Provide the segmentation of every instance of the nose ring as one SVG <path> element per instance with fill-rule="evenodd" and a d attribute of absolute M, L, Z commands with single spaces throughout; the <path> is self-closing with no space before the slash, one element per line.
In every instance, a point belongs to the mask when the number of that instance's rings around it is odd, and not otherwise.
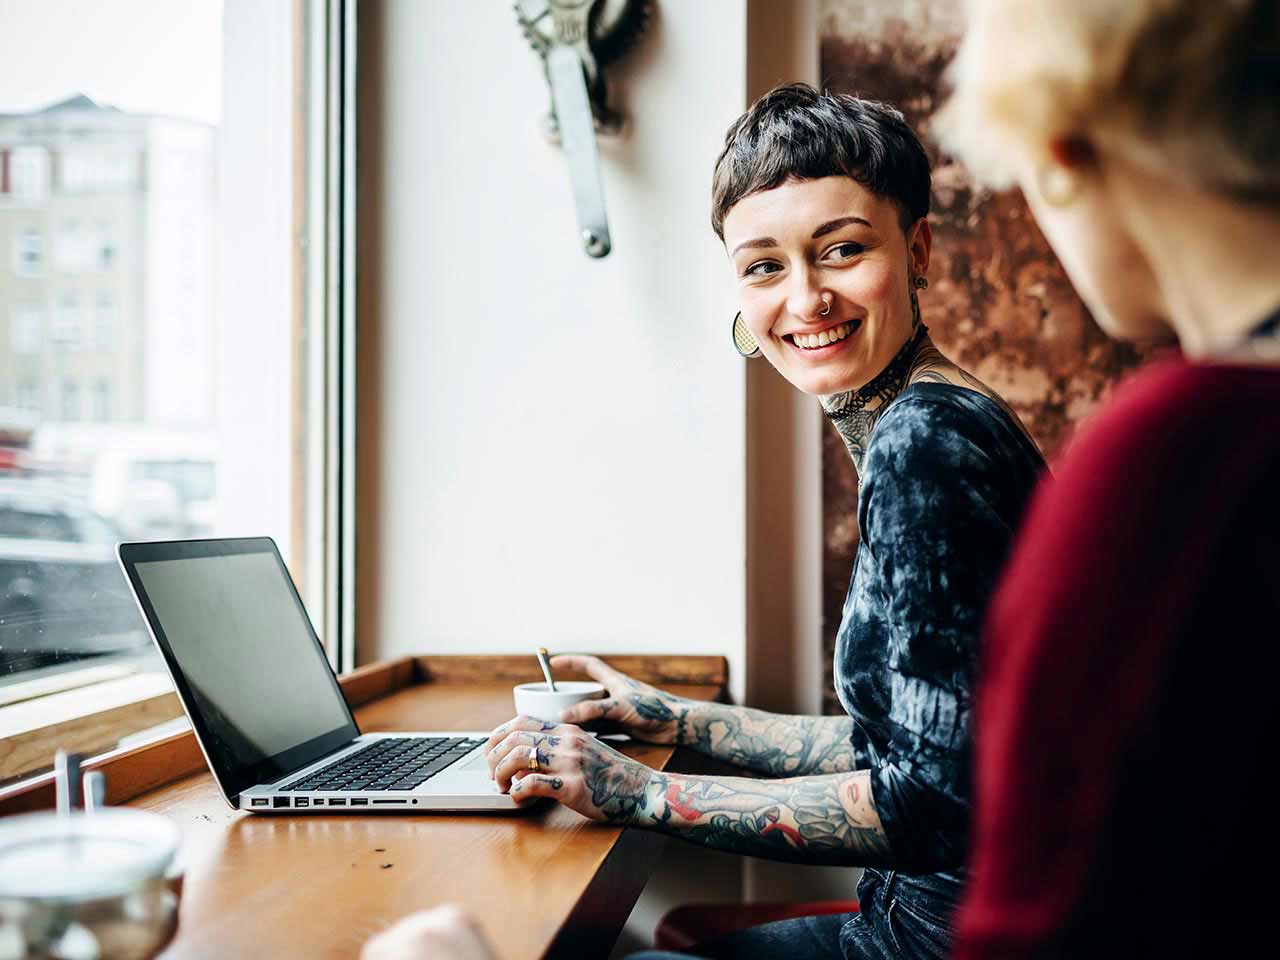
<path fill-rule="evenodd" d="M 826 316 L 830 313 L 831 307 L 831 301 L 824 295 L 822 298 L 823 308 L 818 312 L 822 316 Z"/>

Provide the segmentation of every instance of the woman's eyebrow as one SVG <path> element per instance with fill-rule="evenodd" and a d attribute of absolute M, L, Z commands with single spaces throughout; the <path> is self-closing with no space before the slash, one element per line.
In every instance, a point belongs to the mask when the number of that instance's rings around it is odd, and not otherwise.
<path fill-rule="evenodd" d="M 775 238 L 769 237 L 761 237 L 746 241 L 737 245 L 730 254 L 731 257 L 744 248 L 768 248 L 777 246 L 778 244 Z"/>
<path fill-rule="evenodd" d="M 826 222 L 817 227 L 810 238 L 816 239 L 849 224 L 856 223 L 869 227 L 873 227 L 871 223 L 863 218 L 855 216 L 848 216 Z M 761 237 L 739 243 L 730 253 L 731 257 L 743 249 L 768 248 L 778 246 L 777 239 L 770 237 Z"/>
<path fill-rule="evenodd" d="M 854 223 L 861 224 L 868 227 L 873 227 L 870 222 L 860 217 L 854 216 L 849 216 L 822 223 L 812 234 L 811 239 L 816 239 L 849 224 Z"/>

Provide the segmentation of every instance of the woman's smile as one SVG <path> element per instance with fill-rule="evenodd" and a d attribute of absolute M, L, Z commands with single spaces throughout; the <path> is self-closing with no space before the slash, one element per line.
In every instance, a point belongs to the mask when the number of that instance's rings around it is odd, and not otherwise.
<path fill-rule="evenodd" d="M 856 318 L 838 323 L 818 331 L 799 331 L 783 335 L 782 339 L 800 356 L 809 361 L 817 361 L 824 360 L 840 352 L 847 347 L 861 327 L 862 323 L 861 319 Z"/>

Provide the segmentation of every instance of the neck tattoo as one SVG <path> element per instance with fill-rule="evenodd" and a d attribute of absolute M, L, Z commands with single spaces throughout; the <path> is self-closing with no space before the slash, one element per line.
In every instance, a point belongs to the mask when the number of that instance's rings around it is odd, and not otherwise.
<path fill-rule="evenodd" d="M 819 397 L 824 413 L 840 434 L 850 454 L 860 478 L 866 449 L 871 433 L 882 414 L 907 385 L 918 353 L 929 341 L 927 328 L 922 322 L 883 371 L 861 388 Z"/>

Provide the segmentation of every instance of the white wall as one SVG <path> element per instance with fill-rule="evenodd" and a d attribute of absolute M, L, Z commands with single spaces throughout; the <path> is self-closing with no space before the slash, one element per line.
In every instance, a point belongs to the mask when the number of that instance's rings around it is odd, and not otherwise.
<path fill-rule="evenodd" d="M 524 43 L 508 3 L 365 2 L 361 3 L 359 339 L 361 389 L 357 630 L 361 662 L 405 653 L 516 652 L 544 645 L 554 650 L 725 654 L 736 699 L 745 690 L 745 375 L 727 332 L 735 305 L 724 251 L 709 227 L 709 179 L 726 127 L 745 105 L 746 0 L 662 4 L 641 46 L 609 76 L 630 124 L 623 139 L 604 145 L 603 176 L 614 249 L 602 262 L 581 253 L 564 157 L 539 132 L 549 98 L 540 63 Z"/>

